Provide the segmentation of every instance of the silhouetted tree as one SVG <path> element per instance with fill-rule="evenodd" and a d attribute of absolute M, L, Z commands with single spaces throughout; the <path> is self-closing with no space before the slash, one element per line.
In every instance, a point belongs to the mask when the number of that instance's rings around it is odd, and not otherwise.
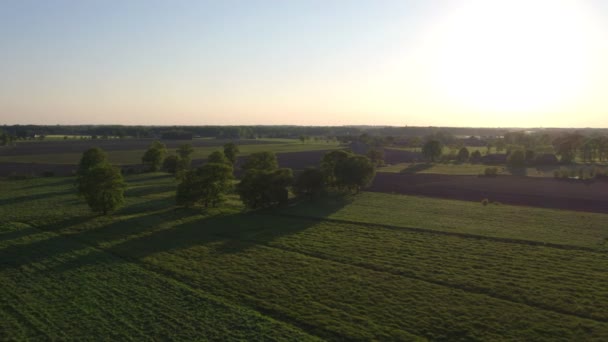
<path fill-rule="evenodd" d="M 180 159 L 178 156 L 174 155 L 168 155 L 164 160 L 163 165 L 163 169 L 167 172 L 174 175 L 177 173 L 178 166 Z"/>
<path fill-rule="evenodd" d="M 360 189 L 370 184 L 375 175 L 375 169 L 373 164 L 370 159 L 364 156 L 356 155 L 351 155 L 347 158 L 339 161 L 335 166 L 334 172 L 336 180 L 336 185 L 340 188 L 358 193 Z"/>
<path fill-rule="evenodd" d="M 344 150 L 335 150 L 326 153 L 321 161 L 321 170 L 324 176 L 325 181 L 326 185 L 332 187 L 336 186 L 335 168 L 338 163 L 352 155 L 353 154 L 349 152 Z"/>
<path fill-rule="evenodd" d="M 186 171 L 181 182 L 178 186 L 176 196 L 176 201 L 178 205 L 189 206 L 200 203 L 206 207 L 211 206 L 215 207 L 224 200 L 224 194 L 229 191 L 232 185 L 232 167 L 226 163 L 208 163 L 199 168 L 192 170 Z"/>
<path fill-rule="evenodd" d="M 459 151 L 457 156 L 457 160 L 460 162 L 464 162 L 468 161 L 470 155 L 469 151 L 466 147 L 462 147 Z"/>
<path fill-rule="evenodd" d="M 239 146 L 232 142 L 228 143 L 227 143 L 223 146 L 224 154 L 229 161 L 234 166 L 237 160 L 237 154 L 240 152 L 238 147 Z"/>
<path fill-rule="evenodd" d="M 425 143 L 422 149 L 422 153 L 426 158 L 432 162 L 434 162 L 441 156 L 442 152 L 442 145 L 440 141 L 438 140 L 429 140 L 429 141 Z"/>
<path fill-rule="evenodd" d="M 162 164 L 164 157 L 166 153 L 166 146 L 158 141 L 153 142 L 142 158 L 142 163 L 149 166 L 152 171 L 158 171 Z"/>
<path fill-rule="evenodd" d="M 291 169 L 282 168 L 284 169 L 267 170 L 253 169 L 248 169 L 241 181 L 237 186 L 237 192 L 245 205 L 252 209 L 273 206 L 287 203 L 289 195 L 288 187 L 293 183 L 293 174 Z"/>
<path fill-rule="evenodd" d="M 79 163 L 77 174 L 78 176 L 82 176 L 86 174 L 89 170 L 93 168 L 107 163 L 107 156 L 105 152 L 101 149 L 97 147 L 88 149 L 84 152 Z"/>
<path fill-rule="evenodd" d="M 270 171 L 274 170 L 278 168 L 278 164 L 276 156 L 273 152 L 258 152 L 250 155 L 241 168 L 244 170 L 266 170 Z"/>
<path fill-rule="evenodd" d="M 78 177 L 78 193 L 83 196 L 91 209 L 95 212 L 100 212 L 105 215 L 114 210 L 124 203 L 124 192 L 126 185 L 119 170 L 106 163 L 102 163 L 89 169 L 82 175 Z"/>
<path fill-rule="evenodd" d="M 372 150 L 368 151 L 367 156 L 375 166 L 380 166 L 384 165 L 384 150 L 382 149 L 370 149 Z"/>
<path fill-rule="evenodd" d="M 325 185 L 323 172 L 319 169 L 315 168 L 308 168 L 301 172 L 298 176 L 295 181 L 293 187 L 294 193 L 299 196 L 305 196 L 310 198 L 314 198 L 319 196 L 325 192 Z"/>

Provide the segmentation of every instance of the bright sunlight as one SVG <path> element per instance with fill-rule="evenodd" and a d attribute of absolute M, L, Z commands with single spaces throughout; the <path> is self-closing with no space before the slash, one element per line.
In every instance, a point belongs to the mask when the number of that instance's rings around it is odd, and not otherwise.
<path fill-rule="evenodd" d="M 459 106 L 464 110 L 508 113 L 519 115 L 535 112 L 555 112 L 564 110 L 576 104 L 593 83 L 593 69 L 598 63 L 594 45 L 600 30 L 594 26 L 596 22 L 591 11 L 580 1 L 504 1 L 500 2 L 472 1 L 450 9 L 432 28 L 426 41 L 431 42 L 430 51 L 431 83 L 437 92 L 444 94 L 449 106 Z"/>

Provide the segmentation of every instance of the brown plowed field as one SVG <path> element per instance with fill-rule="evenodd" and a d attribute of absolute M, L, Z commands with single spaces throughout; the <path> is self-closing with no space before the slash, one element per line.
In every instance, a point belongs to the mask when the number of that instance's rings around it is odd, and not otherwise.
<path fill-rule="evenodd" d="M 587 182 L 558 180 L 551 178 L 541 178 L 508 176 L 488 177 L 427 174 L 406 174 L 378 173 L 369 191 L 436 197 L 461 200 L 480 201 L 485 198 L 489 200 L 508 204 L 608 213 L 608 182 L 602 181 Z"/>

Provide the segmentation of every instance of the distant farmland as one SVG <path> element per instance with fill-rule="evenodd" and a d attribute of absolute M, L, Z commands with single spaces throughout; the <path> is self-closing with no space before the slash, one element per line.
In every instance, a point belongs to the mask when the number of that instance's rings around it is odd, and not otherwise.
<path fill-rule="evenodd" d="M 224 207 L 206 212 L 174 207 L 174 179 L 161 173 L 128 176 L 127 205 L 111 217 L 94 217 L 74 193 L 71 177 L 0 182 L 0 260 L 2 264 L 0 339 L 55 339 L 102 336 L 120 339 L 127 338 L 285 340 L 536 340 L 608 340 L 608 295 L 604 288 L 608 280 L 608 214 L 561 211 L 504 205 L 483 206 L 479 203 L 375 193 L 344 197 L 331 197 L 318 202 L 300 202 L 283 209 L 244 213 L 239 202 L 231 199 Z"/>

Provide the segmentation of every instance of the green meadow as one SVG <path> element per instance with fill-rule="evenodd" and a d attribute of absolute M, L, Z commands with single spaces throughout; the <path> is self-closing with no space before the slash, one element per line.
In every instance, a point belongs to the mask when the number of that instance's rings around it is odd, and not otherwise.
<path fill-rule="evenodd" d="M 469 340 L 601 341 L 608 339 L 608 245 L 608 215 L 457 201 L 377 193 L 330 197 L 315 201 L 294 201 L 287 207 L 250 212 L 232 195 L 219 209 L 183 208 L 174 206 L 175 180 L 164 173 L 127 176 L 126 206 L 110 216 L 94 216 L 75 192 L 73 178 L 51 178 L 0 182 L 0 340 L 54 339 L 301 340 Z"/>

